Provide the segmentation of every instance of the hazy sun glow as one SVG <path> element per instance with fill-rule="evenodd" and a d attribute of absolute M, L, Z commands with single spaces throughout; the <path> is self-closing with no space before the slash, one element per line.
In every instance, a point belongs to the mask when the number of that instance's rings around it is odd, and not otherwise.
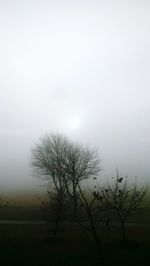
<path fill-rule="evenodd" d="M 82 124 L 82 119 L 80 117 L 76 116 L 72 116 L 68 118 L 67 122 L 67 126 L 69 130 L 77 130 L 81 128 Z"/>

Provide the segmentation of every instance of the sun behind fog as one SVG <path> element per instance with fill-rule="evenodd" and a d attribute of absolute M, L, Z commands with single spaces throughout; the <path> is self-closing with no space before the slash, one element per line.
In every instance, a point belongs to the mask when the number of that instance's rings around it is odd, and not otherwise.
<path fill-rule="evenodd" d="M 70 130 L 77 130 L 81 128 L 82 124 L 82 119 L 80 117 L 74 116 L 72 116 L 68 118 L 67 123 L 67 128 Z"/>

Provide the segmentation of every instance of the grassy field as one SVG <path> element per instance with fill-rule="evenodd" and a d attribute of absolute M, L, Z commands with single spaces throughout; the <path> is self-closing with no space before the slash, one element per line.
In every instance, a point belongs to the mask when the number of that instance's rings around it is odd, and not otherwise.
<path fill-rule="evenodd" d="M 41 206 L 10 206 L 12 205 L 5 206 L 5 205 L 0 207 L 0 220 L 37 220 L 35 221 L 43 220 L 43 218 L 44 218 L 41 210 Z M 140 211 L 129 217 L 128 222 L 139 223 L 150 223 L 150 207 L 146 208 L 141 208 Z"/>
<path fill-rule="evenodd" d="M 21 266 L 56 266 L 60 265 L 69 266 L 81 265 L 86 266 L 95 265 L 100 265 L 98 262 L 96 249 L 90 235 L 87 235 L 79 226 L 71 224 L 61 225 L 60 239 L 56 243 L 51 236 L 51 231 L 48 225 L 0 225 L 0 265 L 5 266 Z M 121 245 L 120 238 L 120 232 L 114 228 L 109 234 L 105 233 L 103 236 L 103 252 L 106 265 L 141 265 L 149 265 L 150 257 L 150 227 L 132 227 L 127 230 L 129 242 L 126 247 Z"/>
<path fill-rule="evenodd" d="M 0 220 L 33 220 L 42 220 L 43 218 L 40 206 L 35 206 L 31 207 L 27 206 L 2 206 L 0 209 Z"/>

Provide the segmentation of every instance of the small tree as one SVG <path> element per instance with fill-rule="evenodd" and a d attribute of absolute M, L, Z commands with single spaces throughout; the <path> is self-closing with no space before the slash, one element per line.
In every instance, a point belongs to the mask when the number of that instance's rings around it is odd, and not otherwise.
<path fill-rule="evenodd" d="M 69 147 L 67 156 L 68 160 L 66 162 L 66 171 L 67 175 L 64 176 L 67 178 L 65 181 L 66 188 L 68 195 L 72 201 L 73 205 L 73 216 L 75 220 L 77 218 L 78 204 L 78 192 L 80 189 L 80 182 L 86 179 L 92 178 L 99 173 L 100 169 L 100 161 L 96 150 L 91 150 L 86 147 L 80 146 L 76 144 L 71 144 Z"/>
<path fill-rule="evenodd" d="M 75 219 L 77 212 L 78 199 L 77 194 L 81 180 L 91 178 L 98 173 L 100 169 L 99 164 L 100 162 L 97 155 L 97 152 L 89 149 L 77 144 L 71 142 L 63 136 L 58 134 L 50 134 L 41 139 L 39 143 L 32 150 L 33 154 L 33 158 L 32 162 L 34 167 L 38 170 L 45 179 L 49 181 L 49 184 L 55 192 L 55 194 L 57 201 L 57 206 L 55 228 L 55 236 L 56 238 L 58 225 L 63 207 L 66 195 L 71 199 L 73 206 L 73 215 Z"/>
<path fill-rule="evenodd" d="M 104 219 L 104 216 L 101 216 L 102 212 L 103 214 L 103 207 L 98 204 L 99 200 L 98 202 L 97 198 L 94 193 L 91 193 L 92 192 L 91 189 L 88 189 L 89 193 L 90 192 L 90 196 L 87 192 L 87 189 L 84 189 L 84 186 L 81 186 L 79 183 L 78 186 L 78 193 L 77 193 L 80 204 L 81 210 L 84 215 L 84 221 L 81 220 L 81 217 L 79 221 L 80 226 L 84 227 L 85 229 L 91 233 L 96 247 L 100 264 L 104 265 L 105 262 L 104 259 L 102 248 L 102 244 L 100 230 L 100 225 L 101 227 L 104 222 L 106 227 L 107 225 L 107 219 Z"/>
<path fill-rule="evenodd" d="M 66 196 L 66 186 L 64 182 L 64 177 L 66 181 L 67 179 L 66 174 L 66 170 L 64 166 L 65 165 L 64 163 L 67 159 L 67 152 L 69 144 L 69 143 L 66 139 L 66 138 L 58 134 L 57 135 L 53 134 L 49 135 L 44 136 L 46 137 L 41 138 L 39 142 L 32 150 L 32 156 L 33 154 L 32 163 L 33 167 L 37 169 L 43 177 L 47 180 L 49 184 L 50 190 L 54 192 L 56 201 L 57 203 L 55 219 L 55 223 L 54 236 L 56 239 L 58 230 L 58 225 L 60 220 L 61 214 Z"/>
<path fill-rule="evenodd" d="M 137 181 L 135 178 L 134 184 L 129 184 L 127 178 L 120 177 L 118 171 L 117 174 L 115 178 L 113 178 L 113 182 L 112 184 L 108 184 L 102 188 L 102 187 L 99 186 L 98 190 L 94 192 L 94 196 L 96 197 L 99 202 L 101 206 L 104 206 L 106 213 L 108 210 L 111 214 L 112 221 L 114 217 L 114 213 L 118 217 L 121 227 L 122 233 L 122 237 L 124 244 L 126 241 L 126 230 L 125 225 L 129 216 L 133 214 L 136 210 L 137 211 L 144 199 L 146 194 L 146 190 L 144 187 L 140 187 L 137 183 Z"/>

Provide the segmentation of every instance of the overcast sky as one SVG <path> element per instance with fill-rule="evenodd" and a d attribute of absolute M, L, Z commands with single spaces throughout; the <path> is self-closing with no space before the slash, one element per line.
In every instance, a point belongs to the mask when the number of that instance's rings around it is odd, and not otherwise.
<path fill-rule="evenodd" d="M 114 173 L 115 168 L 118 167 L 122 175 L 138 176 L 147 181 L 150 179 L 150 2 L 146 0 L 79 0 L 54 0 L 43 0 L 39 1 L 29 0 L 0 0 L 0 189 L 9 191 L 22 188 L 26 189 L 37 188 L 41 185 L 32 175 L 31 162 L 31 148 L 41 135 L 52 131 L 66 134 L 72 139 L 97 147 L 102 160 L 103 178 L 110 176 Z"/>

